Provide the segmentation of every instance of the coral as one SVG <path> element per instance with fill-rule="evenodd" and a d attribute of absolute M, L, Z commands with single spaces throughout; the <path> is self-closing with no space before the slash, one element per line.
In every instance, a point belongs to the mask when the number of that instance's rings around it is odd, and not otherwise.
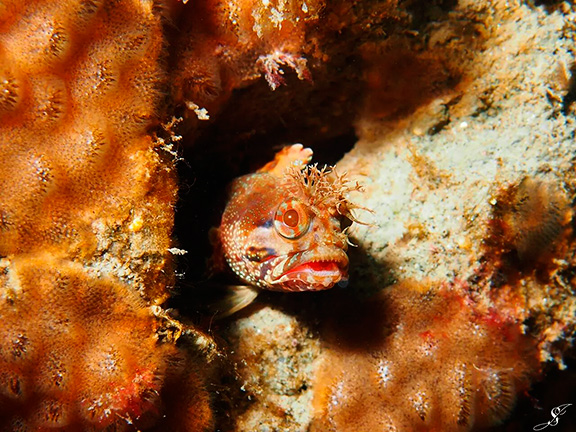
<path fill-rule="evenodd" d="M 537 269 L 546 265 L 552 258 L 563 256 L 567 249 L 559 244 L 570 237 L 571 231 L 569 223 L 572 219 L 572 212 L 565 191 L 551 183 L 525 176 L 520 182 L 512 184 L 498 192 L 492 200 L 494 205 L 493 218 L 489 226 L 489 231 L 486 242 L 487 247 L 493 249 L 493 254 L 506 255 L 512 255 L 509 259 L 518 261 L 524 267 Z M 504 259 L 492 257 L 492 262 Z"/>
<path fill-rule="evenodd" d="M 177 101 L 191 103 L 201 107 L 208 107 L 209 113 L 217 106 L 214 102 L 227 98 L 232 90 L 242 86 L 263 74 L 273 89 L 283 83 L 284 67 L 293 69 L 301 79 L 311 79 L 303 51 L 306 44 L 305 34 L 306 26 L 317 21 L 320 10 L 324 5 L 323 1 L 294 1 L 276 0 L 264 2 L 251 0 L 219 2 L 208 0 L 186 4 L 183 11 L 185 17 L 181 26 L 188 30 L 179 35 L 176 73 L 174 84 Z"/>
<path fill-rule="evenodd" d="M 207 381 L 215 381 L 216 377 L 211 375 L 206 365 L 206 359 L 196 353 L 188 349 L 179 351 L 176 356 L 170 358 L 170 364 L 165 377 L 164 386 L 160 394 L 161 401 L 162 415 L 150 430 L 157 432 L 169 431 L 178 432 L 206 432 L 214 430 L 214 414 L 212 408 L 212 397 L 205 388 Z"/>
<path fill-rule="evenodd" d="M 287 77 L 293 73 L 299 79 L 309 83 L 308 88 L 304 90 L 303 103 L 309 103 L 312 84 L 318 77 L 320 82 L 332 82 L 332 74 L 343 73 L 336 68 L 327 71 L 321 69 L 324 63 L 332 61 L 331 57 L 344 58 L 359 40 L 367 37 L 366 29 L 385 27 L 382 23 L 397 20 L 396 0 L 380 0 L 375 2 L 349 1 L 326 2 L 322 0 L 280 0 L 264 1 L 256 0 L 228 1 L 201 0 L 183 5 L 176 25 L 184 30 L 176 36 L 173 75 L 173 90 L 175 102 L 183 104 L 198 114 L 205 107 L 210 115 L 224 108 L 233 90 L 245 87 L 263 76 L 272 91 L 289 82 Z M 277 103 L 290 105 L 293 98 L 300 98 L 298 92 L 278 100 Z M 337 38 L 344 27 L 350 33 L 345 39 Z M 251 103 L 250 111 L 258 109 Z"/>
<path fill-rule="evenodd" d="M 54 258 L 47 254 L 2 260 L 2 282 L 4 287 L 0 309 L 3 323 L 0 335 L 0 362 L 2 427 L 7 430 L 23 430 L 43 428 L 70 428 L 85 425 L 103 429 L 113 424 L 120 428 L 147 416 L 156 415 L 159 403 L 159 394 L 170 357 L 175 355 L 175 347 L 170 344 L 158 344 L 156 333 L 161 321 L 154 317 L 138 294 L 125 288 L 111 278 L 91 278 L 81 264 Z"/>
<path fill-rule="evenodd" d="M 575 249 L 572 225 L 573 212 L 568 195 L 558 179 L 549 175 L 547 179 L 529 177 L 501 186 L 490 201 L 493 208 L 491 216 L 487 223 L 480 262 L 474 279 L 483 286 L 480 291 L 486 303 L 516 320 L 529 320 L 531 332 L 539 337 L 540 343 L 540 356 L 543 361 L 554 358 L 563 369 L 562 351 L 568 349 L 562 333 L 570 334 L 575 326 L 573 312 L 576 305 L 571 286 Z"/>
<path fill-rule="evenodd" d="M 541 358 L 560 360 L 576 325 L 574 292 L 571 288 L 575 245 L 570 223 L 574 198 L 574 172 L 571 165 L 573 120 L 562 113 L 562 103 L 547 97 L 546 88 L 555 88 L 561 94 L 569 91 L 556 79 L 558 73 L 539 67 L 529 74 L 521 65 L 570 62 L 573 57 L 570 41 L 558 48 L 541 50 L 541 41 L 563 40 L 573 41 L 576 33 L 565 31 L 573 13 L 565 16 L 496 3 L 487 9 L 476 2 L 463 2 L 454 9 L 446 22 L 425 28 L 431 50 L 440 45 L 454 50 L 454 59 L 466 73 L 459 82 L 430 102 L 414 107 L 412 113 L 400 118 L 366 112 L 358 123 L 359 143 L 336 167 L 363 182 L 365 189 L 358 202 L 376 213 L 365 217 L 373 226 L 355 226 L 350 232 L 365 253 L 352 268 L 351 280 L 363 278 L 362 290 L 377 290 L 397 279 L 465 280 L 472 284 L 476 300 L 510 318 L 526 322 L 531 333 L 542 342 Z M 455 27 L 457 21 L 467 28 L 485 28 L 475 45 L 482 49 L 480 56 L 471 57 L 466 44 L 458 53 L 458 41 L 467 41 Z M 478 20 L 489 15 L 481 27 Z M 520 109 L 525 102 L 530 109 Z"/>
<path fill-rule="evenodd" d="M 338 318 L 333 320 L 323 334 L 328 347 L 322 352 L 315 385 L 315 400 L 316 414 L 313 431 L 426 431 L 430 430 L 461 431 L 500 423 L 513 409 L 516 393 L 525 389 L 529 381 L 539 370 L 535 341 L 523 335 L 519 324 L 503 319 L 495 310 L 482 314 L 465 294 L 430 283 L 403 282 L 393 286 L 363 304 L 346 303 L 346 308 L 337 309 Z"/>
<path fill-rule="evenodd" d="M 81 264 L 42 255 L 1 260 L 2 283 L 10 288 L 3 292 L 0 314 L 3 323 L 0 334 L 0 429 L 8 431 L 43 430 L 110 430 L 132 430 L 156 426 L 155 430 L 204 432 L 213 424 L 208 395 L 204 388 L 202 366 L 183 355 L 172 343 L 159 341 L 158 334 L 162 327 L 162 321 L 153 315 L 143 298 L 111 278 L 91 278 Z"/>
<path fill-rule="evenodd" d="M 164 286 L 169 283 L 170 240 L 175 184 L 171 168 L 147 133 L 158 113 L 164 75 L 158 62 L 163 42 L 159 20 L 145 4 L 127 1 L 114 4 L 78 1 L 60 5 L 56 2 L 18 3 L 9 7 L 0 20 L 0 52 L 5 100 L 0 131 L 1 190 L 0 203 L 1 222 L 0 255 L 5 256 L 51 250 L 55 255 L 74 260 L 81 260 L 96 273 L 113 274 L 155 303 L 161 303 L 167 296 Z"/>
<path fill-rule="evenodd" d="M 48 1 L 4 2 L 0 5 L 0 383 L 0 416 L 3 430 L 131 430 L 147 428 L 163 418 L 163 394 L 170 395 L 170 382 L 187 381 L 191 387 L 178 393 L 184 398 L 175 404 L 181 407 L 172 420 L 186 425 L 186 431 L 203 431 L 211 427 L 210 404 L 203 386 L 204 370 L 196 364 L 196 373 L 174 367 L 180 355 L 166 331 L 166 321 L 160 305 L 169 297 L 168 287 L 174 283 L 170 246 L 176 188 L 173 158 L 151 132 L 163 114 L 166 74 L 163 69 L 164 36 L 161 18 L 153 2 L 72 0 L 64 2 Z"/>

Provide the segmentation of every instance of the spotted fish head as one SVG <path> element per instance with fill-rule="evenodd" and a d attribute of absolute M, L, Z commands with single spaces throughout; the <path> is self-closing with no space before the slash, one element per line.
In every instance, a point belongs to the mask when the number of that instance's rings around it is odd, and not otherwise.
<path fill-rule="evenodd" d="M 328 169 L 318 169 L 315 165 L 303 169 L 289 170 L 280 182 L 277 177 L 265 172 L 248 175 L 237 179 L 233 186 L 233 194 L 224 213 L 220 232 L 225 258 L 232 269 L 244 282 L 263 288 L 282 291 L 302 291 L 327 289 L 342 281 L 348 280 L 347 234 L 342 227 L 343 220 L 351 216 L 352 206 L 344 195 L 352 189 L 344 179 Z"/>

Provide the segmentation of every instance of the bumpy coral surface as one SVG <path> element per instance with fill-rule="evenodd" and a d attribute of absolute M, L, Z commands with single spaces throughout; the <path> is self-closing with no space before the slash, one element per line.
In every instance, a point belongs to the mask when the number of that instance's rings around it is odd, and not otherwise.
<path fill-rule="evenodd" d="M 508 415 L 514 405 L 516 393 L 526 388 L 529 378 L 536 375 L 538 362 L 535 341 L 523 335 L 518 324 L 504 319 L 496 312 L 480 313 L 471 301 L 460 293 L 429 284 L 401 283 L 364 303 L 338 311 L 340 315 L 325 332 L 327 348 L 318 367 L 315 395 L 316 414 L 315 431 L 366 432 L 374 430 L 397 431 L 466 431 L 476 427 L 498 424 Z"/>
<path fill-rule="evenodd" d="M 0 254 L 6 257 L 50 251 L 53 255 L 72 260 L 82 260 L 94 274 L 113 274 L 154 302 L 160 302 L 166 298 L 164 287 L 169 280 L 165 274 L 169 254 L 174 184 L 169 166 L 164 163 L 147 133 L 157 113 L 163 75 L 158 63 L 162 43 L 160 21 L 152 12 L 150 4 L 126 1 L 115 4 L 79 1 L 63 4 L 56 2 L 21 2 L 5 3 L 0 22 L 1 125 L 0 129 L 1 191 L 0 202 L 1 220 Z"/>
<path fill-rule="evenodd" d="M 161 66 L 163 43 L 162 24 L 153 2 L 125 1 L 76 1 L 9 1 L 0 3 L 0 419 L 2 430 L 100 430 L 110 427 L 120 430 L 150 427 L 164 411 L 161 395 L 172 392 L 180 396 L 178 422 L 172 430 L 205 430 L 211 423 L 209 404 L 200 376 L 179 366 L 187 362 L 172 344 L 159 341 L 162 325 L 160 304 L 168 297 L 167 287 L 173 283 L 170 249 L 175 189 L 172 163 L 149 133 L 160 117 L 164 76 Z M 165 383 L 187 381 L 189 389 L 170 390 Z"/>
<path fill-rule="evenodd" d="M 526 177 L 520 181 L 512 184 L 497 192 L 493 199 L 493 217 L 489 224 L 489 235 L 486 241 L 487 255 L 493 254 L 492 260 L 496 266 L 500 267 L 499 271 L 505 273 L 507 269 L 511 271 L 515 268 L 523 272 L 537 271 L 545 279 L 547 267 L 551 267 L 553 258 L 561 258 L 566 252 L 566 244 L 572 234 L 570 223 L 572 219 L 572 209 L 565 191 L 556 183 L 546 182 L 530 177 Z"/>
<path fill-rule="evenodd" d="M 109 278 L 90 278 L 82 265 L 52 258 L 48 255 L 38 255 L 28 258 L 20 257 L 4 261 L 2 281 L 4 288 L 1 307 L 2 325 L 0 336 L 0 408 L 4 430 L 33 430 L 39 428 L 63 428 L 82 425 L 103 428 L 113 424 L 121 426 L 147 415 L 154 414 L 170 355 L 174 355 L 175 348 L 168 344 L 157 346 L 156 330 L 158 323 L 137 293 L 125 289 L 121 284 Z"/>

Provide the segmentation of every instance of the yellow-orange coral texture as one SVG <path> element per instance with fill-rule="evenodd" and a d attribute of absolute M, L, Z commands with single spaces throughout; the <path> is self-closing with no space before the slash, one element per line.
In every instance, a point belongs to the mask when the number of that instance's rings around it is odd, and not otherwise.
<path fill-rule="evenodd" d="M 315 45 L 306 40 L 306 27 L 317 22 L 324 4 L 323 0 L 299 1 L 274 0 L 269 1 L 239 0 L 219 1 L 208 0 L 191 3 L 182 11 L 181 26 L 185 29 L 178 38 L 174 78 L 175 100 L 205 108 L 210 112 L 218 109 L 233 89 L 241 87 L 263 75 L 274 90 L 285 81 L 283 75 L 289 71 L 295 71 L 300 79 L 311 79 L 304 51 Z"/>
<path fill-rule="evenodd" d="M 390 18 L 397 1 L 200 0 L 178 1 L 128 0 L 0 0 L 0 431 L 145 430 L 199 432 L 214 430 L 215 422 L 208 389 L 212 366 L 191 344 L 177 343 L 169 329 L 186 327 L 167 315 L 166 304 L 175 281 L 172 252 L 177 185 L 173 144 L 156 135 L 182 105 L 201 119 L 219 113 L 233 91 L 265 78 L 272 91 L 284 83 L 287 75 L 314 82 L 314 66 L 328 61 L 326 35 L 354 34 L 344 44 L 340 38 L 331 48 L 350 47 L 374 23 Z M 567 195 L 544 182 L 527 179 L 498 193 L 494 213 L 477 286 L 433 281 L 396 283 L 353 312 L 332 313 L 320 332 L 323 344 L 314 385 L 314 420 L 311 427 L 314 431 L 431 430 L 460 431 L 497 424 L 512 410 L 517 392 L 527 388 L 540 369 L 539 341 L 526 336 L 520 323 L 533 312 L 504 307 L 510 297 L 526 300 L 518 281 L 525 281 L 529 289 L 543 298 L 537 275 L 527 274 L 528 262 L 545 273 L 565 251 L 572 213 Z M 393 73 L 370 70 L 368 85 L 392 79 Z M 536 333 L 552 326 L 545 312 L 539 312 Z M 490 291 L 498 274 L 508 276 L 498 292 Z"/>
<path fill-rule="evenodd" d="M 183 416 L 173 430 L 204 431 L 212 425 L 208 399 L 195 367 L 171 344 L 157 337 L 163 323 L 154 313 L 168 295 L 167 288 L 173 281 L 170 247 L 176 186 L 171 159 L 165 156 L 149 132 L 158 123 L 165 90 L 165 76 L 161 60 L 164 44 L 161 20 L 151 1 L 66 1 L 3 1 L 0 7 L 0 429 L 10 431 L 49 430 L 133 430 L 173 421 L 161 398 L 165 392 L 180 393 L 179 411 L 171 414 Z M 169 383 L 189 382 L 188 389 L 170 390 Z"/>
<path fill-rule="evenodd" d="M 434 282 L 419 283 L 407 281 L 393 286 L 364 304 L 353 304 L 323 330 L 327 346 L 317 372 L 315 401 L 316 417 L 313 431 L 368 431 L 372 430 L 397 431 L 465 431 L 497 424 L 507 417 L 514 405 L 517 392 L 527 388 L 529 381 L 539 372 L 535 341 L 522 334 L 519 324 L 500 316 L 496 311 L 480 312 L 470 297 L 454 287 L 444 287 Z"/>

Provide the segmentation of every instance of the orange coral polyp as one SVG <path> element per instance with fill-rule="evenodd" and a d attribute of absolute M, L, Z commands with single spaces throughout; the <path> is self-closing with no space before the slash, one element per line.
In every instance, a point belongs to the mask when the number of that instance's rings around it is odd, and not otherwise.
<path fill-rule="evenodd" d="M 117 422 L 118 417 L 133 421 L 137 420 L 147 413 L 157 416 L 160 411 L 159 402 L 160 386 L 157 378 L 153 372 L 148 370 L 140 371 L 136 370 L 133 374 L 127 376 L 125 382 L 110 382 L 105 386 L 106 392 L 101 394 L 97 399 L 82 399 L 80 406 L 84 416 L 87 420 L 96 424 L 101 428 L 105 428 Z"/>
<path fill-rule="evenodd" d="M 163 61 L 164 37 L 162 20 L 154 2 L 132 0 L 0 1 L 0 429 L 14 431 L 57 430 L 141 430 L 163 420 L 165 409 L 160 397 L 166 389 L 168 374 L 187 376 L 188 372 L 172 370 L 172 359 L 180 355 L 173 344 L 158 341 L 162 322 L 150 306 L 163 304 L 174 281 L 170 251 L 176 186 L 173 162 L 150 132 L 164 113 L 163 99 L 167 84 Z M 203 420 L 189 421 L 189 431 L 204 431 L 209 426 L 210 405 L 200 377 L 185 396 L 182 412 L 192 407 L 203 413 Z M 174 424 L 182 415 L 173 411 Z"/>
<path fill-rule="evenodd" d="M 446 431 L 467 431 L 500 423 L 512 409 L 518 392 L 527 388 L 529 382 L 539 371 L 536 342 L 522 334 L 520 325 L 490 311 L 486 314 L 476 309 L 473 303 L 462 294 L 441 288 L 440 284 L 401 282 L 371 299 L 343 321 L 353 328 L 342 331 L 342 316 L 336 311 L 337 320 L 332 321 L 324 332 L 327 346 L 317 371 L 314 406 L 316 415 L 312 431 L 337 432 L 378 430 L 419 431 L 439 430 Z M 376 338 L 382 325 L 389 329 Z M 373 329 L 369 336 L 365 329 Z M 366 411 L 366 406 L 377 407 Z"/>

